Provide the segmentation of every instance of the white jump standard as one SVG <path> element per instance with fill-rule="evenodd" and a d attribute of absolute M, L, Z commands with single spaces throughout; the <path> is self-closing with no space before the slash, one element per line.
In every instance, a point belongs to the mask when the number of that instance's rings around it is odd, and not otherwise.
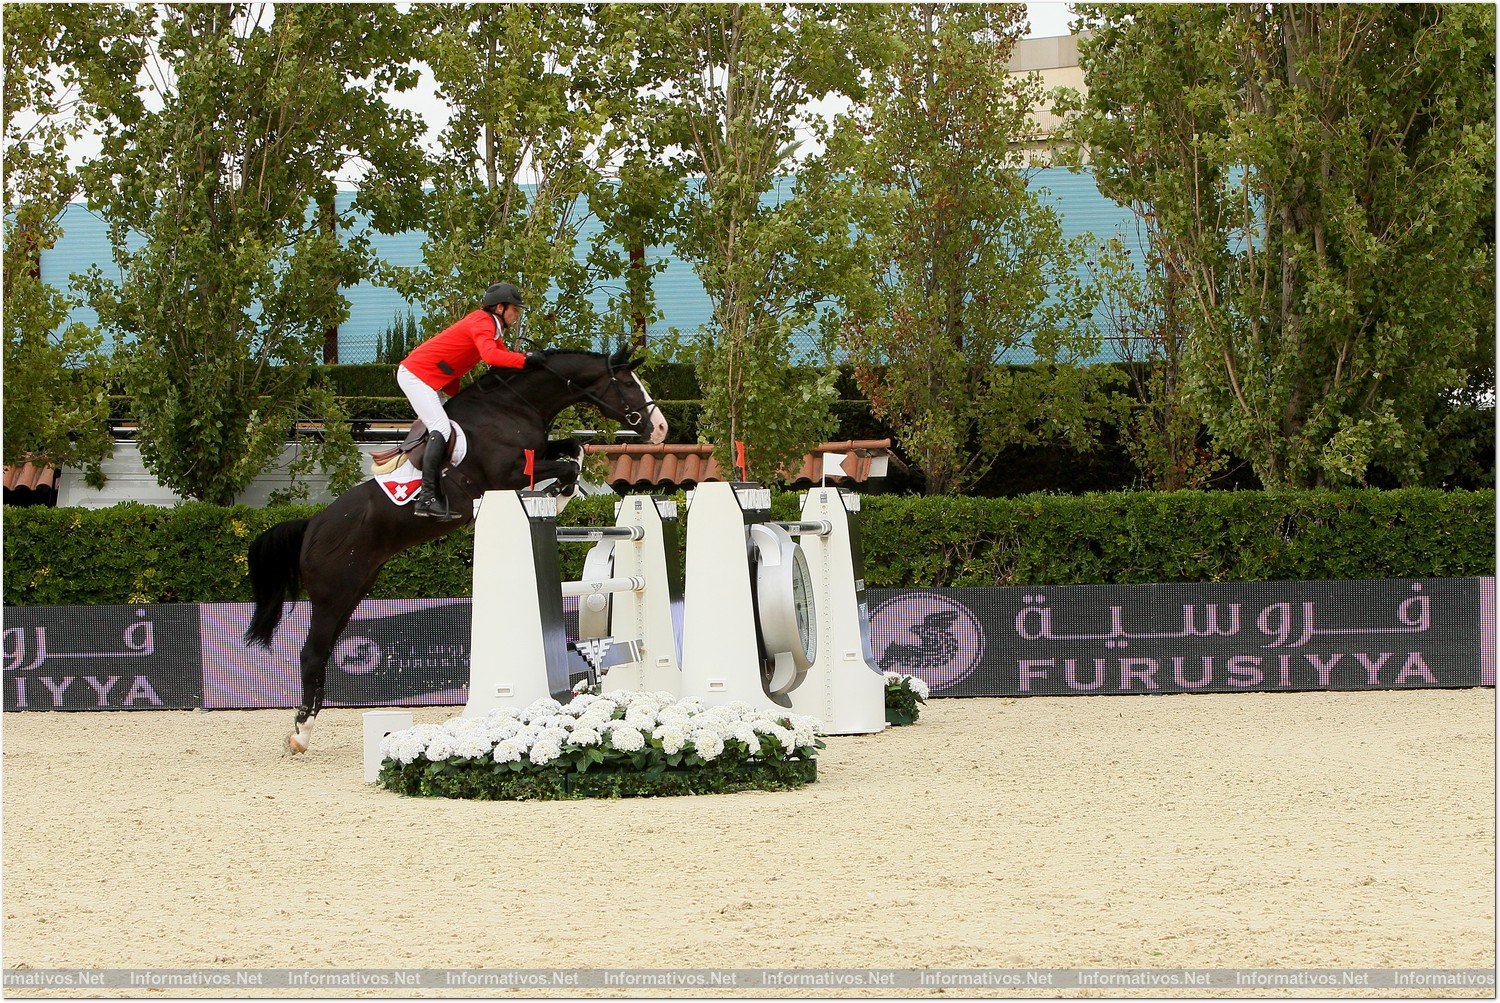
<path fill-rule="evenodd" d="M 879 732 L 885 728 L 883 675 L 872 666 L 857 524 L 858 498 L 831 488 L 814 488 L 804 497 L 803 520 L 795 523 L 769 521 L 770 491 L 754 484 L 707 483 L 694 490 L 688 506 L 685 619 L 682 656 L 682 696 L 698 697 L 710 705 L 740 700 L 760 709 L 787 711 L 819 717 L 828 735 Z M 792 532 L 801 536 L 801 546 L 792 540 Z"/>
<path fill-rule="evenodd" d="M 608 674 L 611 688 L 679 691 L 680 672 L 674 606 L 681 606 L 681 578 L 667 558 L 676 552 L 676 504 L 667 500 L 633 495 L 618 502 L 615 528 L 557 528 L 557 498 L 531 492 L 491 491 L 476 506 L 469 702 L 463 716 L 482 716 L 495 707 L 523 708 L 547 696 L 566 702 L 576 681 Z M 562 583 L 558 566 L 558 544 L 594 542 L 583 581 Z M 563 595 L 580 596 L 580 639 L 573 647 L 567 643 L 561 601 Z"/>

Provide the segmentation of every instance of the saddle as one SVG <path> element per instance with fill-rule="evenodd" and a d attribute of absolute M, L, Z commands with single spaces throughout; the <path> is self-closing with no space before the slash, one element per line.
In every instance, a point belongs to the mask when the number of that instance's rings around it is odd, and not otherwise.
<path fill-rule="evenodd" d="M 414 467 L 420 471 L 428 440 L 428 429 L 421 420 L 417 419 L 413 423 L 407 436 L 400 445 L 392 448 L 373 452 L 371 458 L 374 465 L 373 470 L 376 475 L 391 473 L 401 465 L 403 457 L 408 458 Z M 446 444 L 446 460 L 450 464 L 459 439 L 459 435 L 453 434 L 448 437 Z"/>

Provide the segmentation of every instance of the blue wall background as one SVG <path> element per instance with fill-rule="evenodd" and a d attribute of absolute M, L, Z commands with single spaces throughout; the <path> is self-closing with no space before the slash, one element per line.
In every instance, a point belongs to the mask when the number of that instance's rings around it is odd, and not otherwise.
<path fill-rule="evenodd" d="M 1100 242 L 1117 235 L 1134 253 L 1137 261 L 1143 258 L 1132 214 L 1100 194 L 1090 174 L 1072 172 L 1065 168 L 1040 168 L 1033 175 L 1032 188 L 1056 207 L 1067 238 L 1091 232 Z M 120 272 L 112 259 L 105 222 L 80 202 L 69 206 L 62 218 L 62 237 L 54 247 L 42 253 L 41 274 L 43 281 L 77 295 L 72 278 L 98 265 L 107 277 L 119 280 Z M 675 255 L 670 245 L 646 248 L 648 263 L 666 262 L 652 283 L 661 316 L 647 327 L 648 338 L 662 337 L 673 327 L 691 336 L 710 320 L 709 299 L 691 266 Z M 421 318 L 421 310 L 391 289 L 363 281 L 340 290 L 350 302 L 350 316 L 339 330 L 339 359 L 345 363 L 373 362 L 378 335 L 409 311 Z M 364 220 L 356 220 L 350 232 L 367 232 L 378 255 L 393 266 L 420 266 L 424 234 L 414 231 L 391 235 L 368 231 Z M 76 307 L 65 321 L 97 326 L 99 316 L 90 306 Z M 774 206 L 791 193 L 790 177 L 762 197 L 765 204 Z M 580 235 L 580 257 L 602 227 L 591 217 Z M 340 192 L 335 206 L 342 213 L 348 210 L 355 193 Z M 1030 353 L 1023 349 L 1012 352 L 1005 361 L 1024 363 L 1032 360 Z M 611 291 L 603 288 L 592 295 L 596 305 L 602 309 Z M 811 331 L 801 346 L 810 350 L 816 343 Z M 1097 361 L 1115 358 L 1106 348 Z"/>

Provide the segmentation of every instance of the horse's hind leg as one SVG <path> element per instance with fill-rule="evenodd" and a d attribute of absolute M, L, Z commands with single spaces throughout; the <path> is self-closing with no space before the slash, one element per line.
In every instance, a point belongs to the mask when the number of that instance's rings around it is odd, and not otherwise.
<path fill-rule="evenodd" d="M 293 729 L 288 735 L 286 741 L 288 751 L 294 755 L 306 752 L 310 744 L 313 723 L 324 702 L 327 664 L 336 641 L 347 625 L 365 590 L 350 594 L 346 588 L 345 593 L 334 599 L 313 602 L 308 632 L 301 650 L 300 662 L 303 691 L 302 703 L 297 709 Z"/>

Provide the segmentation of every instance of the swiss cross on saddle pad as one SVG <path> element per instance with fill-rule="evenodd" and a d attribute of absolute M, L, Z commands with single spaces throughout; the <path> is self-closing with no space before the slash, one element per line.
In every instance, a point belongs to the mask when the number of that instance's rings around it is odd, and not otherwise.
<path fill-rule="evenodd" d="M 393 471 L 383 474 L 374 474 L 372 478 L 391 502 L 399 506 L 405 505 L 414 500 L 419 492 L 422 481 L 421 471 L 412 463 L 409 457 L 403 457 L 401 464 Z M 452 433 L 456 438 L 452 454 L 448 462 L 448 466 L 455 466 L 463 460 L 466 454 L 466 436 L 458 424 L 450 422 Z"/>

